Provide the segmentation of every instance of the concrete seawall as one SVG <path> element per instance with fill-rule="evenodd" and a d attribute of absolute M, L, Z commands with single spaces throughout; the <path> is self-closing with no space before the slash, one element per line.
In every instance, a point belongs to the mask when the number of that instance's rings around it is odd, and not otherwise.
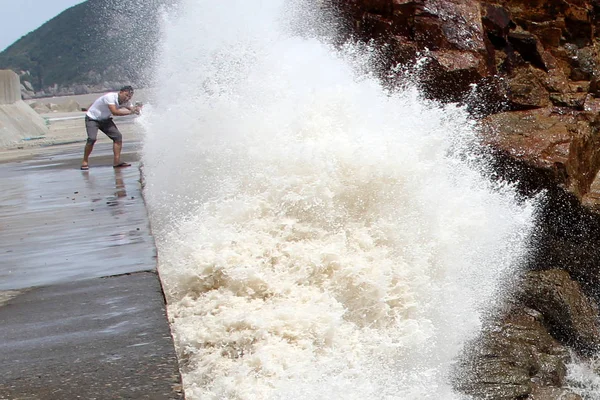
<path fill-rule="evenodd" d="M 42 136 L 47 133 L 47 128 L 44 119 L 37 114 L 31 107 L 21 100 L 20 86 L 20 82 L 17 74 L 10 70 L 0 70 L 0 146 L 5 146 L 13 144 L 25 138 Z"/>

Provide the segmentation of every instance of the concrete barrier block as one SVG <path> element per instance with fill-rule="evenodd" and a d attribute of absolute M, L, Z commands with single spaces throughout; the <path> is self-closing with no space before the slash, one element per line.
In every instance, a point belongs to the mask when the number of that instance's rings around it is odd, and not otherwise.
<path fill-rule="evenodd" d="M 12 104 L 18 101 L 21 101 L 21 93 L 20 86 L 21 86 L 18 75 L 14 71 L 10 70 L 0 70 L 0 105 L 5 104 Z"/>
<path fill-rule="evenodd" d="M 13 144 L 24 138 L 42 136 L 47 133 L 47 128 L 44 119 L 35 112 L 31 107 L 21 100 L 21 96 L 20 83 L 17 74 L 9 70 L 0 70 L 0 146 L 5 146 Z"/>

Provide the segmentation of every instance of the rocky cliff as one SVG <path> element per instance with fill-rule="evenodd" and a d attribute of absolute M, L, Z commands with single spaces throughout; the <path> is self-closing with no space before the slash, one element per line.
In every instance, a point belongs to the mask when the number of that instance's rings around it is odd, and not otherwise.
<path fill-rule="evenodd" d="M 518 286 L 504 308 L 491 318 L 485 332 L 466 351 L 458 366 L 455 385 L 458 389 L 477 398 L 496 399 L 581 399 L 565 387 L 566 366 L 572 357 L 589 357 L 600 348 L 600 329 L 597 303 L 600 297 L 600 117 L 600 3 L 596 0 L 509 0 L 487 1 L 465 0 L 329 0 L 344 21 L 343 32 L 346 36 L 374 42 L 385 56 L 380 76 L 393 86 L 395 75 L 389 73 L 395 65 L 412 65 L 419 58 L 426 60 L 417 72 L 418 81 L 427 96 L 445 102 L 462 102 L 479 118 L 483 139 L 493 158 L 495 178 L 514 181 L 523 196 L 545 195 L 532 245 L 532 254 Z"/>

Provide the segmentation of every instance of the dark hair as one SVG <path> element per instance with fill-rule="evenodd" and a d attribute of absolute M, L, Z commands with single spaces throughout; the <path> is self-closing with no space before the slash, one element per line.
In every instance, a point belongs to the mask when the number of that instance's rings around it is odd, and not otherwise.
<path fill-rule="evenodd" d="M 124 91 L 128 92 L 133 93 L 134 91 L 133 87 L 129 85 L 125 86 L 123 86 L 120 90 L 120 91 Z"/>

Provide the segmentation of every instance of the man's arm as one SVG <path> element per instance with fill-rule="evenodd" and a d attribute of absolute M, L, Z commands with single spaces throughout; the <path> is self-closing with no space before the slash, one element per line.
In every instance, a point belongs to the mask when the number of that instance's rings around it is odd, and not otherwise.
<path fill-rule="evenodd" d="M 115 104 L 108 104 L 108 107 L 112 114 L 118 116 L 122 116 L 134 114 L 139 114 L 139 107 L 129 107 L 117 108 Z"/>

